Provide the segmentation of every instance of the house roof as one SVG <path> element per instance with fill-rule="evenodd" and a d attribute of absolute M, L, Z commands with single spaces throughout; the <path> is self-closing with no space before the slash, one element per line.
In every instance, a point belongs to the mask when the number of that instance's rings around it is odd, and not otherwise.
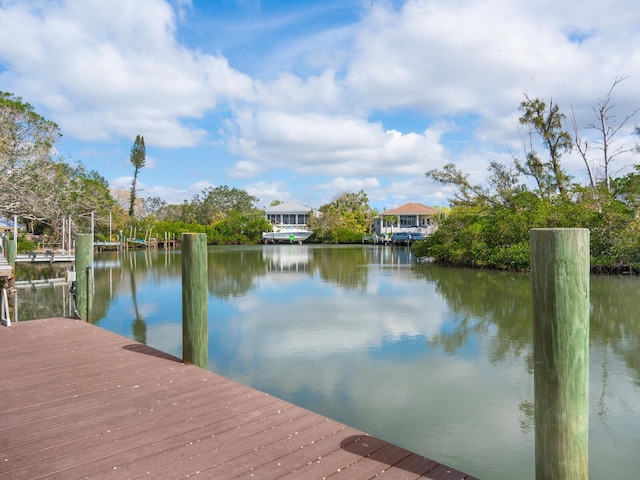
<path fill-rule="evenodd" d="M 14 220 L 12 219 L 10 220 L 6 218 L 2 217 L 0 217 L 0 228 L 5 229 L 12 229 L 14 225 Z M 24 228 L 22 224 L 18 223 L 17 228 L 22 230 Z"/>
<path fill-rule="evenodd" d="M 414 203 L 410 202 L 395 208 L 386 210 L 379 214 L 382 216 L 409 215 L 434 215 L 438 213 L 438 210 L 420 203 Z"/>
<path fill-rule="evenodd" d="M 289 202 L 283 202 L 279 204 L 274 206 L 270 206 L 265 208 L 265 213 L 269 214 L 286 213 L 309 213 L 311 210 L 311 208 L 302 205 L 296 202 L 293 201 Z"/>

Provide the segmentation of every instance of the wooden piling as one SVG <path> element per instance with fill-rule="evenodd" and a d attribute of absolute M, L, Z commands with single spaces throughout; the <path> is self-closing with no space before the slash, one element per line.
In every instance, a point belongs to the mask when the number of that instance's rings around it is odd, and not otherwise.
<path fill-rule="evenodd" d="M 530 231 L 532 290 L 533 298 L 534 395 L 536 479 L 560 479 L 567 480 L 588 478 L 589 375 L 589 229 L 534 229 Z"/>
<path fill-rule="evenodd" d="M 76 280 L 76 307 L 77 313 L 84 321 L 91 321 L 91 315 L 93 291 L 93 274 L 92 270 L 93 266 L 93 235 L 89 234 L 76 234 L 75 239 L 75 258 Z"/>
<path fill-rule="evenodd" d="M 184 233 L 182 237 L 182 286 L 183 362 L 194 364 L 204 369 L 208 369 L 208 283 L 207 236 L 203 233 Z"/>
<path fill-rule="evenodd" d="M 4 247 L 6 252 L 6 258 L 9 265 L 13 268 L 15 268 L 15 262 L 17 253 L 16 250 L 16 243 L 13 239 L 9 239 L 6 235 L 5 237 Z"/>

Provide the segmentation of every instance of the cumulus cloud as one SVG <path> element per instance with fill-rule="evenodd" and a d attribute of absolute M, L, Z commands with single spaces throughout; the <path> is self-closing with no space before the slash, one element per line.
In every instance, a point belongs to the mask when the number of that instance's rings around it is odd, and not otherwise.
<path fill-rule="evenodd" d="M 343 2 L 313 2 L 284 13 L 268 14 L 270 8 L 245 8 L 249 16 L 225 22 L 228 40 L 216 35 L 189 37 L 189 21 L 206 14 L 188 0 L 113 0 L 59 1 L 29 0 L 10 2 L 0 0 L 0 86 L 45 109 L 45 115 L 59 123 L 66 138 L 104 145 L 143 134 L 148 147 L 168 149 L 177 147 L 227 150 L 212 162 L 210 150 L 200 157 L 186 154 L 180 168 L 185 178 L 215 178 L 215 184 L 251 181 L 277 187 L 274 195 L 298 197 L 311 193 L 310 184 L 338 190 L 341 182 L 367 186 L 369 196 L 383 202 L 403 196 L 426 202 L 446 194 L 448 189 L 423 179 L 426 171 L 452 161 L 480 182 L 489 160 L 510 161 L 522 151 L 518 130 L 518 107 L 524 94 L 557 101 L 564 112 L 574 111 L 580 128 L 593 122 L 592 105 L 605 94 L 616 77 L 631 77 L 616 87 L 616 110 L 620 119 L 639 104 L 635 78 L 640 76 L 640 15 L 631 0 L 612 0 L 604 10 L 597 0 L 556 2 L 527 0 L 512 5 L 499 0 L 367 2 L 338 21 L 316 22 L 323 15 L 346 11 Z M 576 175 L 582 170 L 579 157 L 566 155 L 566 164 Z M 620 143 L 634 144 L 631 127 L 620 132 Z M 220 20 L 202 18 L 221 29 Z M 275 171 L 282 175 L 280 181 L 270 177 Z M 123 172 L 113 173 L 117 185 Z M 378 186 L 366 183 L 375 178 Z"/>
<path fill-rule="evenodd" d="M 124 176 L 113 179 L 110 183 L 111 187 L 119 188 L 122 189 L 126 189 L 131 187 L 131 184 L 133 180 L 133 176 Z M 139 182 L 138 183 L 138 187 L 139 186 L 143 185 Z"/>
<path fill-rule="evenodd" d="M 260 81 L 256 82 L 256 102 L 261 108 L 270 109 L 275 109 L 286 112 L 302 112 L 310 110 L 329 113 L 339 111 L 344 111 L 344 103 L 347 99 L 347 92 L 332 70 L 325 70 L 320 75 L 303 78 L 288 72 L 283 72 L 274 80 L 270 82 Z"/>
<path fill-rule="evenodd" d="M 176 42 L 176 13 L 166 2 L 159 0 L 144 0 L 133 2 L 88 0 L 81 2 L 45 2 L 31 1 L 6 4 L 0 11 L 0 55 L 11 68 L 1 74 L 3 83 L 34 102 L 46 106 L 58 120 L 65 134 L 84 140 L 107 140 L 112 138 L 129 137 L 142 130 L 148 143 L 166 147 L 191 146 L 203 141 L 209 134 L 206 130 L 184 123 L 185 118 L 199 119 L 221 102 L 236 98 L 249 98 L 252 94 L 252 82 L 247 76 L 231 68 L 225 58 L 188 50 Z"/>
<path fill-rule="evenodd" d="M 355 175 L 400 174 L 413 174 L 424 173 L 425 165 L 434 160 L 442 160 L 444 153 L 439 139 L 442 132 L 430 129 L 420 134 L 414 133 L 404 134 L 395 130 L 384 130 L 382 125 L 349 115 L 323 115 L 315 113 L 292 114 L 276 110 L 242 111 L 237 118 L 237 133 L 228 140 L 234 152 L 250 159 L 262 169 L 287 167 L 304 174 L 317 174 L 351 176 Z"/>
<path fill-rule="evenodd" d="M 264 207 L 270 205 L 272 201 L 276 200 L 283 201 L 290 201 L 295 200 L 284 182 L 280 181 L 269 182 L 263 181 L 258 182 L 245 185 L 245 190 L 251 195 L 260 199 L 260 205 L 257 207 Z"/>
<path fill-rule="evenodd" d="M 362 190 L 376 189 L 380 186 L 380 182 L 375 178 L 351 178 L 337 177 L 328 183 L 316 185 L 314 188 L 324 190 L 331 189 L 329 190 L 348 192 L 356 192 Z"/>
<path fill-rule="evenodd" d="M 254 177 L 260 173 L 261 169 L 260 165 L 254 161 L 250 161 L 244 160 L 236 163 L 233 167 L 228 170 L 229 178 L 249 178 Z"/>
<path fill-rule="evenodd" d="M 195 191 L 195 192 L 199 193 L 204 190 L 215 186 L 210 181 L 206 180 L 203 180 L 201 181 L 195 182 L 189 185 L 188 189 L 191 191 Z"/>
<path fill-rule="evenodd" d="M 578 15 L 578 25 L 572 28 L 573 12 L 584 11 L 585 3 L 567 2 L 541 7 L 538 2 L 510 4 L 497 0 L 482 1 L 428 2 L 408 1 L 396 10 L 382 3 L 357 26 L 357 54 L 350 65 L 346 82 L 352 92 L 356 92 L 361 100 L 376 108 L 417 108 L 448 115 L 460 112 L 491 110 L 507 113 L 512 111 L 522 99 L 522 91 L 528 91 L 533 95 L 572 96 L 593 91 L 593 85 L 605 86 L 612 81 L 616 68 L 594 69 L 594 62 L 611 63 L 617 55 L 614 51 L 604 50 L 611 39 L 619 36 L 619 32 L 598 21 L 600 15 L 592 11 L 593 16 Z M 595 31 L 582 43 L 576 42 L 570 31 Z M 626 1 L 616 1 L 608 6 L 623 15 L 630 4 Z M 633 37 L 638 37 L 628 22 L 624 22 Z M 625 69 L 639 70 L 629 61 Z M 594 2 L 587 2 L 587 10 L 593 10 Z M 582 100 L 593 101 L 591 94 Z M 577 92 L 574 85 L 582 86 Z"/>

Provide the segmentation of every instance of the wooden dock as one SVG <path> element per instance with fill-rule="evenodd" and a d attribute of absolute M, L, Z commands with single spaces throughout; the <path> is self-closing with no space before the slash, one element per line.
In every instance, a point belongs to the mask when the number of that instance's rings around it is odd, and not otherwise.
<path fill-rule="evenodd" d="M 192 477 L 219 479 L 378 479 L 385 480 L 408 479 L 457 480 L 474 478 L 456 470 L 274 397 L 197 367 L 183 364 L 179 359 L 79 320 L 56 318 L 23 322 L 0 328 L 0 479 L 122 479 L 133 478 L 174 479 Z"/>

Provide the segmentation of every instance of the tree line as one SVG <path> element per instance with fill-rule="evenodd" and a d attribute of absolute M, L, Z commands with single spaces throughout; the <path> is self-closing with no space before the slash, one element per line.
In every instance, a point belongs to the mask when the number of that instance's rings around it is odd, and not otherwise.
<path fill-rule="evenodd" d="M 613 96 L 615 88 L 625 78 L 617 78 L 605 96 L 593 107 L 594 119 L 585 129 L 594 133 L 589 137 L 579 128 L 573 110 L 568 117 L 556 103 L 526 96 L 519 107 L 523 154 L 507 164 L 491 162 L 485 181 L 472 183 L 468 175 L 452 164 L 426 172 L 427 177 L 455 189 L 448 214 L 438 218 L 439 229 L 424 241 L 413 245 L 414 254 L 452 265 L 521 270 L 529 267 L 529 232 L 530 228 L 581 227 L 591 229 L 591 266 L 600 271 L 640 269 L 640 164 L 619 175 L 621 160 L 639 151 L 637 143 L 631 146 L 621 139 L 637 109 L 618 119 L 614 113 Z M 113 189 L 97 171 L 86 169 L 80 162 L 72 163 L 57 153 L 55 142 L 61 135 L 59 127 L 41 116 L 28 103 L 10 93 L 0 91 L 0 215 L 10 220 L 16 215 L 29 233 L 48 236 L 52 244 L 61 239 L 63 219 L 71 218 L 75 232 L 88 232 L 93 218 L 96 240 L 106 240 L 120 231 L 152 232 L 161 239 L 164 233 L 177 236 L 186 232 L 206 232 L 209 244 L 243 244 L 260 242 L 262 233 L 271 229 L 257 198 L 243 190 L 226 186 L 210 187 L 179 204 L 170 204 L 157 197 L 139 198 L 136 186 L 146 158 L 144 138 L 139 134 L 133 143 L 129 160 L 134 170 L 131 191 Z M 311 241 L 327 243 L 360 243 L 363 236 L 373 231 L 377 211 L 370 206 L 367 194 L 362 191 L 342 193 L 310 215 L 309 226 L 315 233 Z M 588 180 L 582 184 L 574 181 L 563 167 L 564 154 L 576 151 L 584 164 Z M 636 136 L 640 135 L 640 127 L 632 129 Z"/>
<path fill-rule="evenodd" d="M 624 271 L 640 271 L 640 165 L 636 164 L 625 174 L 616 176 L 614 171 L 624 169 L 617 162 L 640 151 L 637 143 L 630 146 L 619 137 L 639 109 L 633 109 L 620 120 L 613 111 L 613 90 L 625 78 L 617 78 L 607 93 L 593 108 L 595 120 L 586 127 L 594 133 L 590 139 L 582 134 L 573 111 L 570 115 L 573 131 L 566 129 L 567 117 L 553 100 L 547 102 L 526 96 L 520 105 L 520 123 L 523 142 L 523 158 L 513 158 L 511 164 L 491 163 L 485 181 L 481 184 L 469 182 L 468 176 L 453 164 L 426 172 L 427 177 L 454 188 L 450 212 L 435 234 L 412 246 L 416 255 L 430 257 L 437 262 L 453 265 L 486 268 L 524 270 L 529 268 L 529 230 L 533 228 L 588 228 L 590 232 L 590 252 L 592 269 L 601 272 Z M 575 149 L 584 163 L 589 181 L 583 184 L 575 182 L 562 165 L 563 156 Z M 632 129 L 636 136 L 640 135 L 640 126 Z"/>
<path fill-rule="evenodd" d="M 160 238 L 165 234 L 176 236 L 186 232 L 206 233 L 209 244 L 234 244 L 257 243 L 262 240 L 262 232 L 272 229 L 263 212 L 258 206 L 259 199 L 243 190 L 226 186 L 210 187 L 180 204 L 169 204 L 158 197 L 139 198 L 137 188 L 138 178 L 146 163 L 146 149 L 143 135 L 137 135 L 131 149 L 129 160 L 133 168 L 133 180 L 129 191 L 111 188 L 106 180 L 96 170 L 89 170 L 80 162 L 72 163 L 59 155 L 55 147 L 61 133 L 57 124 L 44 118 L 28 103 L 21 98 L 7 92 L 0 92 L 0 216 L 11 222 L 15 216 L 25 226 L 26 232 L 46 239 L 51 244 L 60 243 L 65 223 L 70 218 L 75 232 L 88 233 L 93 226 L 96 240 L 113 240 L 122 232 L 126 236 L 135 231 L 141 236 L 150 232 Z M 376 211 L 371 208 L 366 194 L 361 191 L 357 193 L 345 193 L 319 208 L 320 215 L 311 215 L 309 226 L 318 232 L 314 237 L 315 242 L 344 243 L 361 241 L 363 233 L 370 231 Z M 32 249 L 33 245 L 27 243 L 22 248 L 19 242 L 19 250 Z"/>

